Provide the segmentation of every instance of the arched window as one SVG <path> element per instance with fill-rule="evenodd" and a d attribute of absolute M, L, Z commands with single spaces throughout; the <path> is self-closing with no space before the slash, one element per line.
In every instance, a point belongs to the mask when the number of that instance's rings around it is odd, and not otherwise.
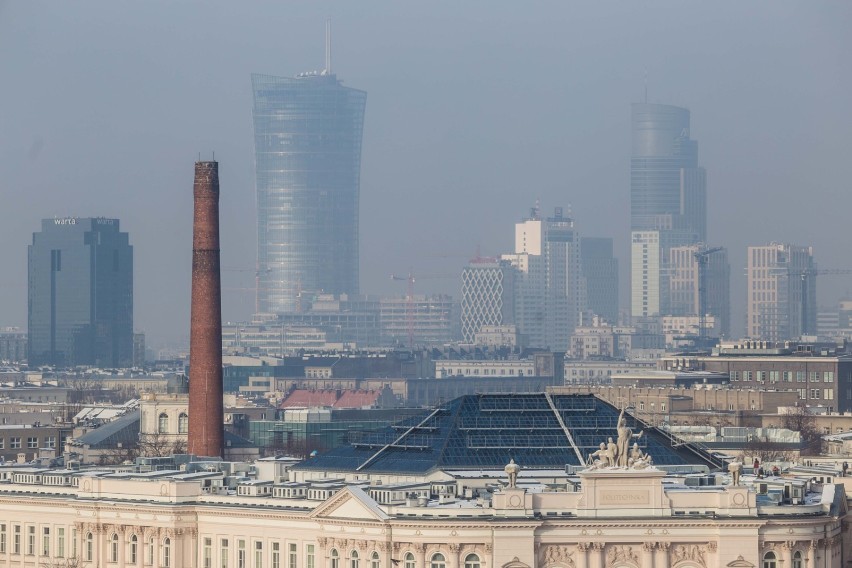
<path fill-rule="evenodd" d="M 170 538 L 166 537 L 163 541 L 163 550 L 162 552 L 163 568 L 170 568 L 171 564 L 171 543 Z"/>
<path fill-rule="evenodd" d="M 371 553 L 370 568 L 380 568 L 380 557 L 378 552 L 375 551 Z"/>
<path fill-rule="evenodd" d="M 130 548 L 129 553 L 130 559 L 130 564 L 135 565 L 138 563 L 138 538 L 136 534 L 132 534 L 130 538 Z"/>
<path fill-rule="evenodd" d="M 178 418 L 178 434 L 184 434 L 188 433 L 188 417 L 187 413 L 181 413 Z"/>
<path fill-rule="evenodd" d="M 118 556 L 119 538 L 117 534 L 113 534 L 110 540 L 110 552 L 109 557 L 110 555 L 109 561 L 114 563 L 118 562 Z"/>
<path fill-rule="evenodd" d="M 161 413 L 158 418 L 158 433 L 163 434 L 168 433 L 168 415 L 165 413 Z"/>
<path fill-rule="evenodd" d="M 762 568 L 777 568 L 777 558 L 774 552 L 770 551 L 764 554 L 763 559 Z"/>
<path fill-rule="evenodd" d="M 437 553 L 432 556 L 430 563 L 430 568 L 446 568 L 446 563 L 444 555 L 440 553 Z"/>
<path fill-rule="evenodd" d="M 339 552 L 335 549 L 331 549 L 330 554 L 330 559 L 329 568 L 339 568 Z"/>
<path fill-rule="evenodd" d="M 797 551 L 793 554 L 792 563 L 792 568 L 804 568 L 803 556 L 801 551 Z"/>
<path fill-rule="evenodd" d="M 409 552 L 405 555 L 404 560 L 404 567 L 402 568 L 415 568 L 415 559 L 413 554 Z"/>
<path fill-rule="evenodd" d="M 84 552 L 86 561 L 91 562 L 93 561 L 93 534 L 90 532 L 86 534 Z"/>
<path fill-rule="evenodd" d="M 477 554 L 470 554 L 465 557 L 464 564 L 464 568 L 481 568 L 481 564 L 480 559 Z"/>
<path fill-rule="evenodd" d="M 350 568 L 359 568 L 359 556 L 357 551 L 356 550 L 352 550 L 350 554 Z"/>

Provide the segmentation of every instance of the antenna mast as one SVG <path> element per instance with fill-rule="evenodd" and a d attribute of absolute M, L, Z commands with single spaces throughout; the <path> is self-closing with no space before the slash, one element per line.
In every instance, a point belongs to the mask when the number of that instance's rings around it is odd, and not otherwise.
<path fill-rule="evenodd" d="M 327 17 L 326 24 L 325 53 L 325 74 L 330 75 L 331 73 L 331 19 Z"/>

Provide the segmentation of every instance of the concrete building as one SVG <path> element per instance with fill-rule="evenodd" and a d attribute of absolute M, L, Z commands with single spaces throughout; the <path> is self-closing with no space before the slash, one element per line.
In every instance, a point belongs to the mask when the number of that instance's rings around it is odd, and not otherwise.
<path fill-rule="evenodd" d="M 443 294 L 431 295 L 415 294 L 410 297 L 382 297 L 379 302 L 379 321 L 381 340 L 381 345 L 416 347 L 444 345 L 459 338 L 459 307 L 451 296 Z"/>
<path fill-rule="evenodd" d="M 747 262 L 747 320 L 746 333 L 749 338 L 776 341 L 789 340 L 816 333 L 816 269 L 812 247 L 804 247 L 787 244 L 773 243 L 768 245 L 748 247 Z"/>
<path fill-rule="evenodd" d="M 552 217 L 543 219 L 537 206 L 531 212 L 530 217 L 515 225 L 515 251 L 511 254 L 504 254 L 502 258 L 510 262 L 517 270 L 515 286 L 515 322 L 521 333 L 527 336 L 531 347 L 566 350 L 569 337 L 579 321 L 579 315 L 586 305 L 585 291 L 580 254 L 580 238 L 572 219 L 564 215 L 561 207 L 556 207 Z"/>
<path fill-rule="evenodd" d="M 720 247 L 710 249 L 701 243 L 687 246 L 673 247 L 669 250 L 668 268 L 669 304 L 668 316 L 699 316 L 701 309 L 701 271 L 704 279 L 703 285 L 705 317 L 710 316 L 717 323 L 717 329 L 705 329 L 705 337 L 719 337 L 711 333 L 715 332 L 726 338 L 730 333 L 730 266 L 727 259 L 727 251 Z M 698 256 L 705 256 L 703 269 Z"/>
<path fill-rule="evenodd" d="M 16 363 L 26 361 L 27 355 L 28 334 L 26 332 L 14 327 L 0 328 L 0 361 L 11 363 Z"/>
<path fill-rule="evenodd" d="M 33 234 L 32 244 L 28 248 L 28 328 L 29 338 L 28 355 L 30 365 L 51 365 L 63 367 L 90 365 L 105 367 L 127 367 L 132 364 L 133 348 L 133 250 L 127 233 L 119 231 L 119 219 L 68 217 L 42 220 L 42 231 Z"/>
<path fill-rule="evenodd" d="M 515 283 L 516 271 L 509 261 L 492 258 L 477 257 L 471 260 L 462 272 L 461 309 L 461 337 L 467 343 L 473 343 L 476 335 L 484 326 L 499 326 L 515 324 Z"/>
<path fill-rule="evenodd" d="M 796 391 L 801 405 L 825 407 L 833 411 L 845 412 L 852 411 L 852 357 L 843 346 L 833 348 L 786 342 L 743 341 L 722 343 L 709 355 L 668 355 L 661 358 L 657 366 L 664 370 L 697 370 L 728 374 L 732 388 L 770 388 Z"/>

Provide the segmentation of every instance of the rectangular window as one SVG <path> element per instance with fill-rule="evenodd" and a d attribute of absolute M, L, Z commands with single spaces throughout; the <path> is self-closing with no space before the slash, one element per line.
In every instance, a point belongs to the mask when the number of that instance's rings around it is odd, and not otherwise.
<path fill-rule="evenodd" d="M 828 400 L 833 400 L 834 398 L 834 393 L 833 389 L 823 389 L 823 399 Z"/>
<path fill-rule="evenodd" d="M 27 448 L 32 449 L 37 449 L 38 447 L 38 441 L 37 437 L 28 437 L 27 440 Z"/>
<path fill-rule="evenodd" d="M 246 568 L 246 547 L 245 540 L 238 540 L 237 561 L 237 568 Z"/>
<path fill-rule="evenodd" d="M 65 528 L 60 526 L 57 530 L 57 535 L 56 556 L 61 558 L 65 558 Z"/>
<path fill-rule="evenodd" d="M 15 525 L 13 529 L 13 554 L 21 554 L 21 525 Z"/>
<path fill-rule="evenodd" d="M 811 389 L 810 392 L 810 398 L 816 400 L 820 399 L 820 390 L 818 389 Z"/>
<path fill-rule="evenodd" d="M 47 436 L 45 439 L 45 447 L 48 448 L 56 448 L 56 437 L 54 436 Z"/>
<path fill-rule="evenodd" d="M 42 556 L 50 556 L 50 541 L 51 543 L 50 534 L 50 527 L 43 527 L 42 542 Z"/>
<path fill-rule="evenodd" d="M 272 550 L 271 557 L 271 568 L 281 568 L 280 563 L 280 544 L 277 542 L 273 542 L 271 546 Z"/>
<path fill-rule="evenodd" d="M 202 562 L 203 568 L 212 568 L 212 538 L 204 538 L 203 543 Z"/>
<path fill-rule="evenodd" d="M 766 372 L 764 371 L 757 371 L 756 374 L 756 380 L 759 382 L 764 382 L 766 377 Z"/>
<path fill-rule="evenodd" d="M 743 381 L 751 381 L 752 377 L 752 372 L 750 371 L 743 371 Z"/>
<path fill-rule="evenodd" d="M 807 389 L 797 389 L 797 391 L 799 395 L 799 399 L 804 400 L 807 398 Z"/>
<path fill-rule="evenodd" d="M 0 438 L 0 449 L 4 449 L 5 447 L 5 438 Z"/>
<path fill-rule="evenodd" d="M 221 539 L 220 544 L 220 568 L 228 568 L 229 564 L 229 543 L 228 539 Z"/>
<path fill-rule="evenodd" d="M 0 526 L 0 553 L 6 553 L 7 539 L 7 531 L 6 524 L 2 523 Z"/>
<path fill-rule="evenodd" d="M 769 377 L 770 383 L 777 383 L 779 380 L 779 371 L 769 371 Z"/>
<path fill-rule="evenodd" d="M 796 371 L 796 381 L 799 382 L 806 382 L 806 375 L 804 371 Z"/>
<path fill-rule="evenodd" d="M 315 568 L 315 545 L 311 544 L 306 545 L 306 549 L 305 568 Z"/>
<path fill-rule="evenodd" d="M 35 526 L 27 526 L 27 555 L 35 555 L 36 528 Z"/>
<path fill-rule="evenodd" d="M 295 543 L 289 544 L 288 568 L 297 568 L 297 546 Z"/>
<path fill-rule="evenodd" d="M 71 528 L 71 557 L 76 559 L 77 555 L 77 532 L 76 528 Z"/>
<path fill-rule="evenodd" d="M 786 382 L 792 382 L 792 372 L 790 371 L 783 371 L 783 381 Z"/>
<path fill-rule="evenodd" d="M 730 375 L 731 380 L 735 382 L 739 382 L 740 378 L 740 375 L 739 371 L 732 371 L 731 370 Z"/>
<path fill-rule="evenodd" d="M 809 376 L 810 382 L 815 382 L 819 381 L 819 373 L 815 371 L 810 371 Z"/>
<path fill-rule="evenodd" d="M 263 568 L 263 545 L 261 541 L 256 541 L 254 549 L 254 568 Z"/>
<path fill-rule="evenodd" d="M 21 447 L 21 437 L 11 437 L 10 440 L 10 449 L 20 449 Z"/>
<path fill-rule="evenodd" d="M 834 372 L 832 371 L 827 371 L 823 373 L 823 382 L 828 383 L 832 383 L 834 380 Z"/>

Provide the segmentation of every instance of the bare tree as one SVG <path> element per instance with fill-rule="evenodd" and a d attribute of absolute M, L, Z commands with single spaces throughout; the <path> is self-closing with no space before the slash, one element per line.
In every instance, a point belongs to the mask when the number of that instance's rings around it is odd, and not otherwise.
<path fill-rule="evenodd" d="M 83 568 L 85 565 L 79 558 L 75 557 L 69 558 L 54 558 L 40 562 L 40 568 Z"/>
<path fill-rule="evenodd" d="M 798 406 L 792 411 L 781 415 L 781 427 L 787 429 L 799 432 L 804 445 L 802 451 L 802 455 L 818 455 L 822 448 L 822 437 L 816 425 L 816 418 L 803 406 Z"/>
<path fill-rule="evenodd" d="M 785 448 L 779 443 L 770 441 L 769 437 L 765 435 L 763 436 L 753 436 L 743 448 L 749 455 L 759 458 L 761 463 L 777 461 L 792 461 L 795 457 L 795 453 Z"/>

